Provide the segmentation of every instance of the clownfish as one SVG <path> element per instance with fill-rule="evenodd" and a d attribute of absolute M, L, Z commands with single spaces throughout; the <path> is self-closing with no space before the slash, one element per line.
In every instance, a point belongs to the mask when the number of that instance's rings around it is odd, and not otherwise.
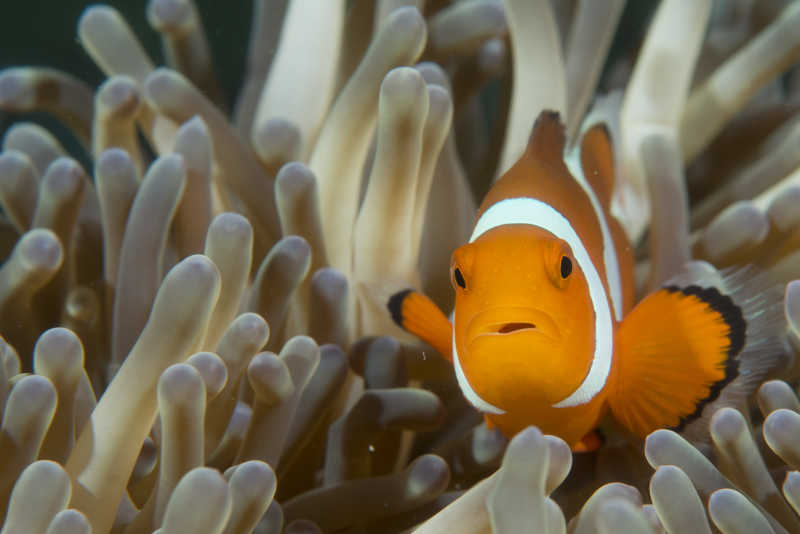
<path fill-rule="evenodd" d="M 564 128 L 557 112 L 544 111 L 535 122 L 526 150 L 517 163 L 495 183 L 481 204 L 469 242 L 453 252 L 450 270 L 455 299 L 452 321 L 424 294 L 408 289 L 396 293 L 388 300 L 388 310 L 397 324 L 429 344 L 452 362 L 463 396 L 485 416 L 486 423 L 510 437 L 531 424 L 566 441 L 576 451 L 591 450 L 601 445 L 594 431 L 609 411 L 621 426 L 640 438 L 661 427 L 685 431 L 691 423 L 710 417 L 709 407 L 723 402 L 733 404 L 752 391 L 784 354 L 777 332 L 780 321 L 780 301 L 756 275 L 740 271 L 722 276 L 711 267 L 678 277 L 634 305 L 634 259 L 630 242 L 610 208 L 615 176 L 610 136 L 602 123 L 587 129 L 577 146 L 566 153 Z"/>

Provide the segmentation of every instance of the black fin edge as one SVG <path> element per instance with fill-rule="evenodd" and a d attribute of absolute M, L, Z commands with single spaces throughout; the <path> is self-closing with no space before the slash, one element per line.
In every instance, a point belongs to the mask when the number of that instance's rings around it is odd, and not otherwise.
<path fill-rule="evenodd" d="M 391 296 L 387 304 L 388 309 L 394 322 L 399 326 L 404 329 L 402 313 L 402 306 L 405 299 L 414 290 L 410 289 L 404 289 Z"/>
<path fill-rule="evenodd" d="M 554 123 L 563 129 L 563 124 L 561 120 L 560 113 L 559 111 L 551 109 L 543 109 L 540 113 L 536 119 L 534 123 L 534 130 L 543 123 L 548 122 Z"/>
<path fill-rule="evenodd" d="M 560 112 L 552 109 L 544 109 L 539 114 L 535 120 L 528 141 L 528 148 L 537 147 L 541 136 L 553 135 L 557 145 L 563 150 L 566 142 L 565 126 L 561 119 Z"/>
<path fill-rule="evenodd" d="M 680 418 L 679 424 L 671 429 L 677 432 L 682 432 L 687 425 L 700 417 L 705 407 L 716 400 L 724 388 L 738 376 L 739 363 L 735 358 L 742 350 L 746 341 L 746 323 L 741 308 L 728 296 L 721 293 L 717 289 L 712 287 L 704 288 L 697 285 L 691 285 L 686 287 L 672 286 L 667 286 L 662 289 L 672 293 L 678 292 L 688 295 L 697 297 L 722 316 L 729 328 L 728 336 L 729 344 L 725 366 L 725 374 L 723 379 L 716 382 L 711 387 L 708 395 L 698 403 L 693 413 Z"/>

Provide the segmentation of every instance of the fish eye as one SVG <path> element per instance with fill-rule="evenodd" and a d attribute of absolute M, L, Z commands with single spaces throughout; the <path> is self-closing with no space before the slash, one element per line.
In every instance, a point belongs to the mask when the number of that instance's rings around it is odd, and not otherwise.
<path fill-rule="evenodd" d="M 466 289 L 466 283 L 464 278 L 459 268 L 455 268 L 454 271 L 454 279 L 457 285 L 461 287 L 462 289 Z"/>
<path fill-rule="evenodd" d="M 566 256 L 562 256 L 560 266 L 561 278 L 565 279 L 571 274 L 572 270 L 572 262 L 570 258 Z"/>

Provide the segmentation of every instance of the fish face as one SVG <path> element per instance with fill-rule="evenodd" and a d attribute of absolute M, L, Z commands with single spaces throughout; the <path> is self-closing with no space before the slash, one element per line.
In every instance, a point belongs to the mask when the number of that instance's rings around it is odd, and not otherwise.
<path fill-rule="evenodd" d="M 527 225 L 506 225 L 490 230 L 474 242 L 457 249 L 452 258 L 451 277 L 456 293 L 454 328 L 454 363 L 460 367 L 467 384 L 460 383 L 470 399 L 469 389 L 498 413 L 514 411 L 518 407 L 534 404 L 549 407 L 570 395 L 581 384 L 591 364 L 594 341 L 594 314 L 586 281 L 567 244 L 545 230 Z"/>

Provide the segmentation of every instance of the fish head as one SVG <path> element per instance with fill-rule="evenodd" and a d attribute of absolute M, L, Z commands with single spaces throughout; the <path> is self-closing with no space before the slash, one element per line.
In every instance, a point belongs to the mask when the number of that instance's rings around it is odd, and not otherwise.
<path fill-rule="evenodd" d="M 451 264 L 451 280 L 456 293 L 454 315 L 454 362 L 468 384 L 458 377 L 462 390 L 469 387 L 484 402 L 500 411 L 511 411 L 516 406 L 544 405 L 551 406 L 570 395 L 581 384 L 591 365 L 594 342 L 594 313 L 586 279 L 567 243 L 545 230 L 531 225 L 511 224 L 494 228 L 454 252 Z"/>

